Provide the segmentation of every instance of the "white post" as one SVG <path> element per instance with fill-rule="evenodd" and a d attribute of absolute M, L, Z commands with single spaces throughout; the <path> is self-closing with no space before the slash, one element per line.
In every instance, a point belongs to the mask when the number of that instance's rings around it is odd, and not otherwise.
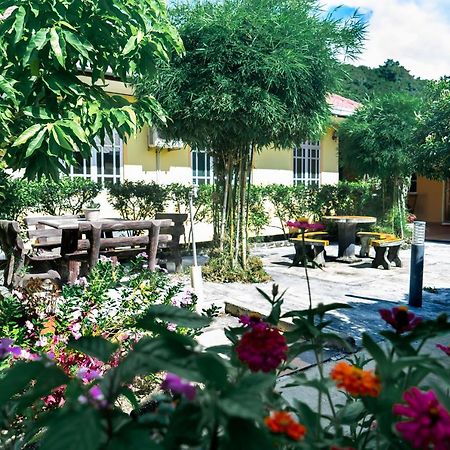
<path fill-rule="evenodd" d="M 202 312 L 202 305 L 204 296 L 203 291 L 203 282 L 201 268 L 198 264 L 197 257 L 196 241 L 195 240 L 193 210 L 193 198 L 196 197 L 197 191 L 196 185 L 192 191 L 189 196 L 189 203 L 190 221 L 192 241 L 193 257 L 193 265 L 191 268 L 191 285 L 197 297 L 197 304 L 196 308 L 197 312 Z"/>

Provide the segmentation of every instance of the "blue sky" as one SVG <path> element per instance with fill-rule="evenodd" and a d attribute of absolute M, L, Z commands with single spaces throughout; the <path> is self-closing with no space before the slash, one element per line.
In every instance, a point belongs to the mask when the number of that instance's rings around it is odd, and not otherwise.
<path fill-rule="evenodd" d="M 374 67 L 380 65 L 387 59 L 399 60 L 412 74 L 425 78 L 438 78 L 444 75 L 450 75 L 450 0 L 345 0 L 341 2 L 334 0 L 321 0 L 325 12 L 330 12 L 339 7 L 334 13 L 335 17 L 349 17 L 358 9 L 368 24 L 368 32 L 365 47 L 357 63 Z"/>

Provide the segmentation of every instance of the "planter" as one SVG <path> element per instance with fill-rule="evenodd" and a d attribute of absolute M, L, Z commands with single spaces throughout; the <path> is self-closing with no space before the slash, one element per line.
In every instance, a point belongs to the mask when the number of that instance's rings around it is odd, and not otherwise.
<path fill-rule="evenodd" d="M 86 220 L 91 221 L 95 221 L 99 220 L 100 216 L 100 209 L 98 208 L 92 209 L 88 208 L 84 208 L 84 213 Z"/>

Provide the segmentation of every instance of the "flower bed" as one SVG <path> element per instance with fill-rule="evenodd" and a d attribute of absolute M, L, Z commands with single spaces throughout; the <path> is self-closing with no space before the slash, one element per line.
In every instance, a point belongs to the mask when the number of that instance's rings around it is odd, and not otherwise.
<path fill-rule="evenodd" d="M 101 337 L 84 313 L 68 323 L 71 336 L 61 351 L 75 359 L 77 371 L 69 370 L 44 346 L 24 362 L 16 342 L 2 340 L 0 356 L 6 369 L 0 382 L 0 403 L 3 414 L 3 441 L 18 448 L 31 444 L 40 449 L 184 449 L 188 450 L 215 449 L 399 449 L 448 450 L 450 446 L 450 409 L 448 359 L 449 348 L 446 342 L 438 345 L 442 358 L 420 353 L 428 339 L 450 335 L 450 325 L 445 314 L 434 320 L 423 320 L 404 308 L 380 311 L 380 319 L 385 321 L 387 329 L 381 333 L 387 344 L 380 345 L 368 334 L 362 335 L 365 352 L 336 363 L 329 374 L 323 369 L 322 346 L 331 339 L 345 343 L 341 338 L 328 331 L 326 313 L 349 305 L 332 304 L 281 314 L 283 300 L 275 285 L 271 296 L 262 293 L 272 306 L 270 316 L 263 318 L 243 316 L 240 326 L 225 330 L 231 344 L 207 349 L 199 347 L 194 337 L 196 331 L 208 325 L 210 320 L 178 305 L 185 298 L 177 290 L 177 297 L 170 296 L 171 288 L 161 288 L 168 295 L 163 302 L 147 301 L 131 319 L 123 318 L 109 328 L 109 340 Z M 312 350 L 316 354 L 319 374 L 316 379 L 299 374 L 289 377 L 288 387 L 297 389 L 295 399 L 289 404 L 283 397 L 277 381 L 290 362 L 304 352 Z M 131 388 L 137 377 L 156 375 L 166 372 L 159 391 L 145 404 L 139 404 Z M 141 297 L 149 280 L 137 277 L 123 290 L 124 298 Z M 64 403 L 58 403 L 50 415 L 43 401 L 55 393 L 55 389 L 65 389 Z M 292 318 L 293 328 L 283 333 L 276 326 L 282 317 Z M 92 279 L 89 286 L 74 287 L 82 298 L 93 296 Z M 303 389 L 316 389 L 317 405 L 305 400 Z M 117 323 L 121 324 L 133 338 L 118 339 Z M 134 407 L 130 415 L 123 408 L 124 400 Z M 82 326 L 74 331 L 73 325 L 81 316 Z M 333 394 L 337 388 L 342 394 L 337 397 Z M 86 359 L 98 365 L 85 364 Z"/>

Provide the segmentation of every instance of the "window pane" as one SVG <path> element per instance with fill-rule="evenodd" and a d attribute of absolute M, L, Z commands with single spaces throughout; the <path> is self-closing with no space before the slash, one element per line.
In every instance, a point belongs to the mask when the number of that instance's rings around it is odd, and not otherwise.
<path fill-rule="evenodd" d="M 113 175 L 114 173 L 113 152 L 105 149 L 103 150 L 104 168 L 104 174 L 107 175 Z"/>

